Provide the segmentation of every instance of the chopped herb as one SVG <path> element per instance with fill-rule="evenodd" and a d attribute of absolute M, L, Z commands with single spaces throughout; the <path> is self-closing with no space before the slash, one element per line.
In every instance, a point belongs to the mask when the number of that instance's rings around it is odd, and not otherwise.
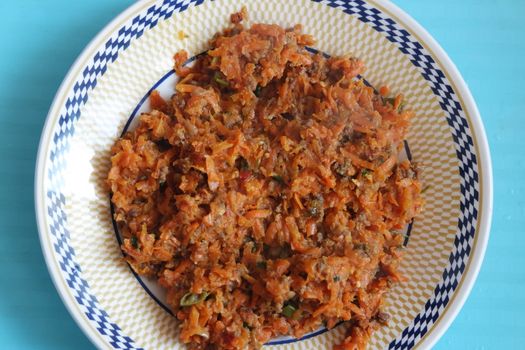
<path fill-rule="evenodd" d="M 247 322 L 243 322 L 243 327 L 246 328 L 251 331 L 252 329 L 253 331 L 253 327 L 248 324 Z"/>
<path fill-rule="evenodd" d="M 282 309 L 282 314 L 288 318 L 291 318 L 293 315 L 297 310 L 293 305 L 287 304 L 289 305 L 284 306 L 283 311 Z"/>
<path fill-rule="evenodd" d="M 180 306 L 185 307 L 185 306 L 189 306 L 197 304 L 203 301 L 208 297 L 209 293 L 208 292 L 204 292 L 200 294 L 192 293 L 186 293 L 180 300 Z"/>
<path fill-rule="evenodd" d="M 212 66 L 217 64 L 219 60 L 219 57 L 215 57 L 217 56 L 213 57 L 210 63 L 211 66 L 212 64 Z"/>
<path fill-rule="evenodd" d="M 278 175 L 272 175 L 271 178 L 275 181 L 282 185 L 285 185 L 285 182 L 282 176 Z"/>
<path fill-rule="evenodd" d="M 265 261 L 258 261 L 256 264 L 257 268 L 259 268 L 265 270 L 266 270 L 267 266 L 267 262 Z"/>
<path fill-rule="evenodd" d="M 136 237 L 134 236 L 132 236 L 130 240 L 131 241 L 131 245 L 136 249 L 140 248 L 139 247 L 138 241 Z"/>
<path fill-rule="evenodd" d="M 423 194 L 432 187 L 429 185 L 428 185 L 426 186 L 422 189 L 420 193 Z"/>
<path fill-rule="evenodd" d="M 257 85 L 254 91 L 254 93 L 256 97 L 260 97 L 261 92 L 262 88 L 260 85 Z"/>
<path fill-rule="evenodd" d="M 253 245 L 251 249 L 251 252 L 254 253 L 257 251 L 257 244 L 255 243 L 253 243 Z"/>
<path fill-rule="evenodd" d="M 214 76 L 214 78 L 215 82 L 224 87 L 230 86 L 227 80 L 220 74 L 222 73 L 216 72 Z"/>
<path fill-rule="evenodd" d="M 395 105 L 396 97 L 392 97 L 388 98 L 386 97 L 382 97 L 384 106 L 387 103 L 391 105 L 392 107 Z M 397 109 L 398 114 L 399 113 L 402 112 L 404 108 L 406 105 L 406 101 L 402 100 Z"/>
<path fill-rule="evenodd" d="M 364 177 L 368 177 L 372 172 L 372 170 L 368 169 L 362 169 L 361 174 Z"/>
<path fill-rule="evenodd" d="M 339 275 L 335 275 L 333 278 L 333 281 L 336 282 L 340 281 L 341 279 Z"/>

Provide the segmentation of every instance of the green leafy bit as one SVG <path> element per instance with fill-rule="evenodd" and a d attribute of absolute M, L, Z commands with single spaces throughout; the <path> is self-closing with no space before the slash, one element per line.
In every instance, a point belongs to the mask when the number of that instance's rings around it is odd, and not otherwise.
<path fill-rule="evenodd" d="M 339 275 L 335 275 L 333 278 L 333 281 L 336 282 L 340 281 L 341 279 Z"/>
<path fill-rule="evenodd" d="M 366 169 L 362 169 L 361 171 L 361 175 L 364 177 L 368 177 L 370 174 L 371 176 L 372 170 L 368 169 L 364 168 Z"/>
<path fill-rule="evenodd" d="M 199 294 L 189 292 L 184 295 L 180 300 L 180 306 L 185 307 L 185 306 L 189 306 L 197 304 L 203 301 L 207 298 L 209 294 L 208 292 L 204 292 Z"/>
<path fill-rule="evenodd" d="M 130 242 L 133 247 L 133 248 L 137 249 L 139 248 L 139 244 L 137 238 L 134 236 L 133 235 L 130 239 Z"/>
<path fill-rule="evenodd" d="M 283 306 L 282 313 L 283 315 L 288 318 L 291 318 L 293 315 L 297 310 L 297 308 L 290 304 Z"/>
<path fill-rule="evenodd" d="M 383 97 L 383 104 L 389 103 L 392 107 L 395 105 L 396 97 Z M 404 100 L 402 100 L 397 109 L 398 114 L 399 113 L 402 112 L 406 105 L 406 101 Z"/>
<path fill-rule="evenodd" d="M 225 80 L 225 79 L 219 71 L 215 72 L 214 79 L 216 83 L 224 87 L 230 86 L 227 80 Z"/>
<path fill-rule="evenodd" d="M 275 181 L 282 185 L 285 185 L 285 182 L 282 176 L 278 175 L 272 175 L 271 178 Z"/>
<path fill-rule="evenodd" d="M 243 322 L 243 327 L 246 328 L 251 331 L 252 329 L 253 331 L 253 327 L 248 324 L 247 322 Z"/>
<path fill-rule="evenodd" d="M 216 65 L 217 63 L 218 65 L 219 57 L 216 56 L 212 58 L 210 64 L 212 66 Z"/>
<path fill-rule="evenodd" d="M 254 91 L 254 93 L 256 97 L 260 97 L 261 92 L 262 88 L 260 85 L 257 85 L 257 86 Z"/>

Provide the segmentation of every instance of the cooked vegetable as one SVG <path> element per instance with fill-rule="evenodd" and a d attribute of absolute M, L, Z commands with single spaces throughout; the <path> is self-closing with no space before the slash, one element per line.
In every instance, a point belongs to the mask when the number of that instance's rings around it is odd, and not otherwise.
<path fill-rule="evenodd" d="M 286 184 L 285 181 L 282 176 L 278 175 L 272 175 L 271 178 L 275 181 L 281 185 L 285 185 Z"/>
<path fill-rule="evenodd" d="M 257 85 L 254 91 L 254 93 L 256 97 L 260 97 L 261 91 L 262 89 L 260 85 Z"/>
<path fill-rule="evenodd" d="M 383 99 L 384 103 L 388 103 L 389 104 L 396 109 L 398 113 L 401 113 L 405 107 L 406 106 L 406 102 L 401 95 L 399 95 L 395 97 L 383 97 Z"/>
<path fill-rule="evenodd" d="M 131 240 L 131 245 L 134 247 L 132 248 L 138 249 L 139 247 L 137 238 L 134 236 L 133 236 L 129 239 Z"/>
<path fill-rule="evenodd" d="M 364 168 L 366 169 L 362 169 L 361 174 L 364 177 L 366 177 L 370 175 L 371 174 L 371 170 Z"/>
<path fill-rule="evenodd" d="M 420 193 L 423 194 L 428 191 L 431 187 L 432 186 L 428 185 L 426 186 L 422 189 Z"/>
<path fill-rule="evenodd" d="M 402 278 L 397 273 L 403 239 L 399 232 L 421 211 L 421 187 L 413 163 L 398 160 L 413 112 L 400 110 L 401 94 L 389 103 L 382 100 L 390 91 L 385 86 L 380 95 L 358 78 L 364 71 L 363 62 L 347 56 L 329 58 L 306 51 L 315 42 L 297 26 L 287 29 L 267 24 L 254 24 L 246 29 L 241 23 L 247 12 L 242 11 L 232 16 L 233 25 L 211 39 L 207 55 L 198 56 L 191 67 L 183 65 L 189 58 L 186 52 L 175 53 L 175 69 L 179 77 L 173 96 L 165 102 L 157 92 L 151 95 L 154 109 L 141 115 L 137 127 L 118 140 L 113 147 L 108 181 L 115 210 L 115 219 L 125 239 L 121 247 L 128 262 L 137 273 L 155 278 L 166 291 L 166 299 L 180 323 L 179 339 L 191 349 L 256 349 L 274 337 L 291 334 L 300 337 L 323 326 L 332 327 L 347 320 L 347 336 L 339 349 L 363 348 L 371 333 L 386 319 L 380 313 L 384 293 Z"/>
<path fill-rule="evenodd" d="M 214 76 L 214 80 L 220 85 L 224 87 L 230 86 L 229 85 L 228 81 L 223 78 L 221 74 L 222 73 L 216 72 Z"/>
<path fill-rule="evenodd" d="M 205 292 L 199 294 L 193 293 L 186 293 L 180 300 L 179 304 L 184 307 L 194 305 L 199 303 L 203 301 L 208 297 L 209 293 Z"/>
<path fill-rule="evenodd" d="M 289 304 L 284 307 L 283 306 L 282 314 L 290 319 L 293 315 L 297 310 L 294 306 Z"/>

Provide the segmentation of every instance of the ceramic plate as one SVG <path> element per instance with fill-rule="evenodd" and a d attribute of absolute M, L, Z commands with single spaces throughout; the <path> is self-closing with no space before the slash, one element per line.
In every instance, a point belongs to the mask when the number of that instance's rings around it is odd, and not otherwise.
<path fill-rule="evenodd" d="M 209 37 L 229 24 L 229 15 L 246 5 L 252 22 L 276 23 L 286 28 L 300 22 L 306 31 L 317 38 L 316 49 L 332 55 L 352 54 L 367 63 L 366 80 L 374 86 L 388 84 L 392 92 L 402 92 L 416 115 L 405 144 L 406 154 L 425 166 L 421 181 L 430 187 L 425 194 L 426 204 L 424 212 L 407 228 L 406 254 L 399 269 L 409 280 L 393 288 L 386 298 L 386 310 L 391 316 L 390 325 L 375 332 L 370 342 L 370 349 L 429 349 L 444 332 L 460 309 L 471 289 L 481 264 L 488 238 L 492 207 L 491 163 L 486 138 L 477 108 L 464 82 L 453 64 L 436 42 L 416 23 L 399 9 L 386 1 L 336 0 L 244 1 L 167 0 L 138 2 L 117 17 L 91 42 L 74 64 L 55 97 L 42 134 L 35 176 L 35 202 L 41 242 L 49 270 L 64 302 L 77 322 L 97 347 L 107 349 L 178 349 L 183 347 L 177 340 L 177 322 L 164 304 L 162 291 L 151 281 L 137 277 L 122 259 L 118 233 L 114 228 L 105 178 L 110 165 L 109 148 L 126 128 L 133 126 L 134 117 L 148 108 L 148 94 L 154 87 L 167 97 L 174 91 L 173 53 L 184 48 L 193 56 L 205 51 Z M 344 337 L 344 324 L 329 331 L 321 329 L 300 340 L 286 337 L 272 340 L 267 347 L 279 349 L 328 349 Z"/>

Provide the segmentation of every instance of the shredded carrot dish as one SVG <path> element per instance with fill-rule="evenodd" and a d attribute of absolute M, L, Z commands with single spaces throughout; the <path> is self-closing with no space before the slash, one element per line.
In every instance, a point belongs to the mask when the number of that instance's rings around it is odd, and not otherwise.
<path fill-rule="evenodd" d="M 372 332 L 388 320 L 388 314 L 382 311 L 384 296 L 392 284 L 403 280 L 397 272 L 404 236 L 400 233 L 422 208 L 421 187 L 415 165 L 398 159 L 413 112 L 403 110 L 402 96 L 387 98 L 388 88 L 383 87 L 376 91 L 359 78 L 365 64 L 352 57 L 325 57 L 305 50 L 315 42 L 297 26 L 287 29 L 272 24 L 254 24 L 246 29 L 241 22 L 247 14 L 244 10 L 231 16 L 232 25 L 211 39 L 207 53 L 199 56 L 192 67 L 182 65 L 188 58 L 185 52 L 175 54 L 175 69 L 180 79 L 176 85 L 176 92 L 167 102 L 155 91 L 150 96 L 152 111 L 141 115 L 138 126 L 118 140 L 112 149 L 112 166 L 108 176 L 115 212 L 115 219 L 124 238 L 122 248 L 128 262 L 138 274 L 157 278 L 159 284 L 167 290 L 167 302 L 180 322 L 179 339 L 191 349 L 257 349 L 272 338 L 282 335 L 302 336 L 323 326 L 331 328 L 343 321 L 348 329 L 347 338 L 334 349 L 364 349 Z"/>

